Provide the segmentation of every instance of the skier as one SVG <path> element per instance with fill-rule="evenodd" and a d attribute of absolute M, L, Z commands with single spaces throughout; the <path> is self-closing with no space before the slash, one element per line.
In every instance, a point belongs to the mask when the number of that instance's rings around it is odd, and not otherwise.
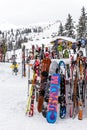
<path fill-rule="evenodd" d="M 14 60 L 12 65 L 14 66 L 13 71 L 15 74 L 16 76 L 18 71 L 18 66 L 16 60 L 15 62 Z"/>

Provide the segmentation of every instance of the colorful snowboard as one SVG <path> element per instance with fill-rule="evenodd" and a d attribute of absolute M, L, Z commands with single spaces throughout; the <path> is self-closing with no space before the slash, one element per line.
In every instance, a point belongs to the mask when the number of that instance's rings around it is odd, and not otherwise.
<path fill-rule="evenodd" d="M 59 99 L 60 107 L 60 118 L 63 119 L 65 117 L 66 113 L 66 90 L 65 86 L 66 88 L 65 79 L 65 65 L 64 61 L 60 61 L 59 64 L 60 78 L 60 95 Z"/>
<path fill-rule="evenodd" d="M 50 65 L 49 72 L 49 77 L 47 81 L 45 89 L 44 100 L 42 108 L 42 114 L 46 119 L 47 107 L 49 99 L 50 88 L 51 76 L 52 75 L 57 73 L 58 67 L 58 63 L 56 61 L 52 61 Z"/>
<path fill-rule="evenodd" d="M 65 98 L 66 94 L 65 90 L 66 92 L 65 83 L 65 77 L 62 73 L 60 76 L 60 97 L 59 98 L 60 102 L 59 100 L 60 104 L 60 117 L 61 119 L 65 118 L 66 114 L 66 96 Z"/>
<path fill-rule="evenodd" d="M 38 112 L 42 112 L 42 108 L 44 99 L 45 87 L 47 85 L 45 85 L 47 81 L 48 77 L 49 69 L 51 62 L 50 58 L 47 58 L 47 57 L 43 59 L 41 63 L 41 82 L 39 94 L 38 99 L 38 105 L 37 106 Z"/>
<path fill-rule="evenodd" d="M 84 101 L 83 96 L 83 89 L 85 88 L 83 88 L 84 74 L 84 69 L 83 64 L 82 57 L 78 57 L 77 61 L 78 59 L 77 63 L 78 61 L 79 73 L 79 79 L 78 86 L 79 94 L 78 107 L 78 119 L 81 120 L 82 120 L 83 116 L 83 99 Z"/>
<path fill-rule="evenodd" d="M 50 91 L 48 104 L 47 109 L 46 119 L 48 123 L 55 123 L 57 119 L 58 111 L 58 94 L 60 87 L 60 74 L 53 74 L 51 77 Z"/>

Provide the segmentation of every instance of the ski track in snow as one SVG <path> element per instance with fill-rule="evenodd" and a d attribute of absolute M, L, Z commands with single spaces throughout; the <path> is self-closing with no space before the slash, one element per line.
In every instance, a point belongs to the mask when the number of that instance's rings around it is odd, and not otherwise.
<path fill-rule="evenodd" d="M 46 119 L 39 113 L 37 111 L 37 105 L 35 101 L 35 112 L 33 117 L 29 117 L 25 115 L 26 106 L 27 102 L 27 98 L 28 84 L 27 77 L 22 77 L 21 74 L 21 68 L 19 65 L 19 71 L 17 76 L 13 75 L 12 76 L 12 71 L 9 66 L 12 64 L 8 63 L 0 63 L 0 130 L 49 130 L 47 129 L 52 130 L 86 130 L 87 118 L 87 114 L 81 121 L 77 119 L 77 117 L 74 119 L 66 118 L 68 119 L 57 119 L 57 121 L 55 124 L 51 124 L 47 123 Z"/>

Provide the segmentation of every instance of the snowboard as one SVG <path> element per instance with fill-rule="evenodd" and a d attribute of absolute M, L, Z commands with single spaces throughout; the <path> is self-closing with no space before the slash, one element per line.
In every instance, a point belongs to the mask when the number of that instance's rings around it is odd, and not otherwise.
<path fill-rule="evenodd" d="M 43 79 L 41 81 L 39 90 L 38 101 L 37 108 L 38 112 L 42 112 L 42 108 L 44 100 L 44 96 L 46 84 L 47 83 L 48 73 L 45 71 L 44 70 L 41 74 L 43 75 Z"/>
<path fill-rule="evenodd" d="M 55 73 L 56 75 L 58 67 L 58 63 L 56 61 L 52 61 L 50 65 L 49 72 L 48 80 L 47 80 L 45 89 L 44 100 L 42 108 L 42 113 L 43 117 L 46 117 L 47 109 L 48 102 L 49 98 L 50 89 L 51 75 L 53 75 Z"/>
<path fill-rule="evenodd" d="M 66 66 L 63 60 L 60 60 L 59 65 L 59 72 L 65 75 L 65 68 Z"/>
<path fill-rule="evenodd" d="M 53 74 L 51 77 L 50 89 L 49 98 L 48 105 L 47 106 L 47 110 L 46 119 L 48 123 L 55 123 L 57 119 L 58 111 L 58 94 L 60 87 L 60 74 Z"/>
<path fill-rule="evenodd" d="M 45 91 L 44 95 L 44 99 L 42 107 L 42 113 L 43 117 L 45 117 L 46 119 L 47 108 L 49 97 L 50 85 L 50 80 L 49 77 L 46 83 Z"/>
<path fill-rule="evenodd" d="M 41 80 L 39 93 L 38 100 L 38 105 L 37 106 L 38 112 L 42 112 L 42 108 L 44 99 L 44 96 L 46 84 L 48 77 L 49 69 L 51 62 L 50 58 L 44 58 L 41 63 Z"/>
<path fill-rule="evenodd" d="M 60 78 L 60 94 L 59 98 L 60 108 L 60 118 L 63 119 L 66 115 L 66 90 L 65 77 L 65 65 L 64 61 L 60 61 L 59 64 Z"/>
<path fill-rule="evenodd" d="M 78 62 L 79 72 L 79 81 L 78 85 L 79 89 L 79 94 L 78 107 L 78 119 L 81 120 L 82 120 L 83 114 L 83 85 L 84 75 L 83 68 L 84 70 L 83 66 L 83 62 L 81 57 L 77 57 L 80 58 L 78 60 L 79 64 Z"/>
<path fill-rule="evenodd" d="M 66 96 L 65 98 L 66 94 L 65 90 L 66 92 L 65 87 L 65 75 L 61 74 L 60 75 L 60 95 L 58 101 L 59 99 L 60 107 L 60 118 L 63 119 L 66 115 Z"/>

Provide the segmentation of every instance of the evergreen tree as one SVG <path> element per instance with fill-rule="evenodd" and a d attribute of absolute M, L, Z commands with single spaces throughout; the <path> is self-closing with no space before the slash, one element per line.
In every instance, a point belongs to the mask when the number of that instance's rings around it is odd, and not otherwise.
<path fill-rule="evenodd" d="M 65 34 L 65 36 L 75 38 L 75 33 L 74 29 L 75 29 L 73 20 L 71 15 L 69 13 L 68 16 L 65 26 L 64 36 Z"/>
<path fill-rule="evenodd" d="M 6 46 L 4 39 L 3 42 L 1 46 L 2 47 L 3 59 L 4 63 L 5 61 L 5 57 L 7 50 L 7 44 Z"/>
<path fill-rule="evenodd" d="M 64 28 L 61 22 L 59 28 L 58 32 L 58 36 L 64 36 Z"/>
<path fill-rule="evenodd" d="M 85 38 L 87 35 L 87 18 L 86 14 L 85 9 L 83 6 L 81 10 L 81 15 L 79 19 L 79 20 L 77 27 L 76 31 L 77 29 L 77 39 Z"/>

